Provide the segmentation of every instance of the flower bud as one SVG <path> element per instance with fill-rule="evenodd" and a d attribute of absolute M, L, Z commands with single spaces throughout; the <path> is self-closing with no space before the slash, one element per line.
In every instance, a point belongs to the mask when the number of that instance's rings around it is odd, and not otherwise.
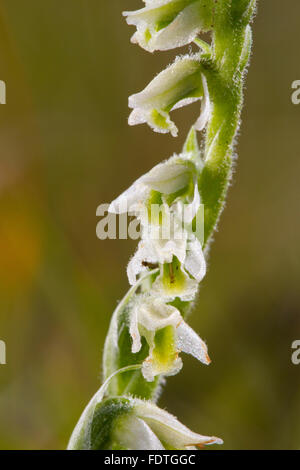
<path fill-rule="evenodd" d="M 177 420 L 177 418 L 153 404 L 153 403 L 136 399 L 131 399 L 132 413 L 126 416 L 120 422 L 114 433 L 115 438 L 124 446 L 131 449 L 158 450 L 170 449 L 175 450 L 184 450 L 211 444 L 223 444 L 222 440 L 218 438 L 200 435 L 191 431 Z"/>
<path fill-rule="evenodd" d="M 211 444 L 222 444 L 222 440 L 215 437 L 202 436 L 191 431 L 177 420 L 174 416 L 159 408 L 151 402 L 129 397 L 117 397 L 97 400 L 97 393 L 83 414 L 72 435 L 68 446 L 68 450 L 163 450 L 167 449 L 184 450 Z"/>

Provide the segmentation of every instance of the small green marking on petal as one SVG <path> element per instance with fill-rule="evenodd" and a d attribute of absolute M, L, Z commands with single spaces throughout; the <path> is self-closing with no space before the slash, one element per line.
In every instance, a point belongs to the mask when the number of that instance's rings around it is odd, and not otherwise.
<path fill-rule="evenodd" d="M 175 335 L 173 326 L 168 326 L 156 332 L 154 340 L 155 345 L 152 353 L 152 357 L 155 369 L 158 371 L 165 372 L 171 369 L 177 357 L 177 352 L 175 342 Z"/>
<path fill-rule="evenodd" d="M 181 269 L 181 265 L 178 259 L 174 255 L 172 263 L 168 264 L 164 264 L 163 271 L 162 281 L 165 292 L 172 296 L 176 296 L 181 294 L 185 290 L 186 286 L 186 276 Z"/>

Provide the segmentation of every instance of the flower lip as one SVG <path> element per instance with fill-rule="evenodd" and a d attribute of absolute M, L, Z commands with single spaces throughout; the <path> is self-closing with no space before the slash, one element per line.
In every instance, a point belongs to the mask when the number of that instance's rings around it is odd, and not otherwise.
<path fill-rule="evenodd" d="M 163 375 L 167 376 L 176 374 L 182 367 L 182 363 L 178 353 L 183 352 L 191 355 L 204 364 L 209 365 L 210 361 L 205 342 L 186 324 L 177 308 L 168 304 L 159 297 L 152 295 L 144 295 L 142 298 L 138 297 L 132 301 L 129 318 L 129 330 L 132 340 L 132 353 L 138 353 L 142 346 L 141 338 L 143 335 L 149 346 L 149 356 L 143 361 L 142 372 L 145 379 L 150 382 L 153 381 L 156 375 Z"/>

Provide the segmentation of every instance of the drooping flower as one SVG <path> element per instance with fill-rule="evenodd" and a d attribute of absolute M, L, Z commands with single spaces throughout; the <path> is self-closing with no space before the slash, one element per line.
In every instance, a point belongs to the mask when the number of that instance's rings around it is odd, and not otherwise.
<path fill-rule="evenodd" d="M 210 362 L 206 345 L 202 339 L 191 329 L 183 319 L 178 309 L 171 305 L 165 303 L 160 297 L 153 295 L 139 295 L 133 302 L 130 309 L 129 320 L 129 329 L 132 340 L 132 352 L 136 353 L 140 351 L 142 346 L 141 338 L 144 337 L 149 345 L 149 355 L 145 360 L 142 367 L 142 373 L 147 381 L 153 381 L 156 376 L 162 374 L 167 376 L 177 374 L 182 367 L 182 362 L 179 356 L 179 352 L 184 352 L 193 356 L 207 366 Z"/>
<path fill-rule="evenodd" d="M 176 48 L 191 43 L 201 31 L 207 31 L 211 29 L 212 19 L 212 0 L 145 0 L 146 7 L 133 12 L 123 12 L 128 24 L 136 26 L 137 30 L 132 39 L 132 43 L 137 43 L 143 48 L 151 52 L 158 50 L 166 50 Z"/>
<path fill-rule="evenodd" d="M 129 125 L 134 125 L 146 123 L 155 131 L 161 133 L 166 133 L 170 132 L 173 136 L 177 136 L 178 130 L 176 126 L 169 116 L 170 111 L 180 108 L 193 102 L 203 99 L 203 103 L 201 113 L 199 118 L 195 124 L 195 128 L 200 131 L 205 127 L 210 115 L 210 101 L 206 79 L 201 70 L 201 65 L 199 61 L 199 54 L 178 57 L 175 62 L 162 72 L 158 74 L 142 92 L 133 95 L 129 97 L 129 107 L 133 109 L 129 117 Z"/>
<path fill-rule="evenodd" d="M 222 440 L 216 437 L 210 436 L 205 436 L 195 433 L 179 422 L 177 418 L 166 411 L 161 409 L 154 404 L 150 402 L 137 399 L 130 399 L 129 403 L 130 411 L 120 418 L 116 424 L 113 435 L 114 439 L 123 448 L 130 449 L 153 450 L 192 450 L 198 448 L 202 448 L 204 445 L 223 444 Z"/>

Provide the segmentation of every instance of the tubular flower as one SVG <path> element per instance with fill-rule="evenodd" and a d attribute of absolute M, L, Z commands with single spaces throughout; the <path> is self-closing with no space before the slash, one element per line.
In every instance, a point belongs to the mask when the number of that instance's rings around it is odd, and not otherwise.
<path fill-rule="evenodd" d="M 123 14 L 126 18 L 127 24 L 136 26 L 137 30 L 132 37 L 132 42 L 137 43 L 143 48 L 151 52 L 158 50 L 167 50 L 182 46 L 192 42 L 201 31 L 207 31 L 211 28 L 212 20 L 212 4 L 211 0 L 145 0 L 145 8 L 132 12 L 124 12 Z"/>
<path fill-rule="evenodd" d="M 139 217 L 143 216 L 146 207 L 152 204 L 163 202 L 159 195 L 167 197 L 169 202 L 172 195 L 175 201 L 177 195 L 181 197 L 185 195 L 191 187 L 194 191 L 193 198 L 194 205 L 199 205 L 199 196 L 195 192 L 195 186 L 197 182 L 197 164 L 191 151 L 179 155 L 175 155 L 164 162 L 157 165 L 147 173 L 141 177 L 135 182 L 123 193 L 115 200 L 111 204 L 109 208 L 109 212 L 119 214 L 129 212 Z"/>
<path fill-rule="evenodd" d="M 149 355 L 145 360 L 142 367 L 142 371 L 143 375 L 147 381 L 153 381 L 156 376 L 162 374 L 167 376 L 177 374 L 182 367 L 182 362 L 178 355 L 181 351 L 192 355 L 207 366 L 210 362 L 206 345 L 202 339 L 185 323 L 179 311 L 173 306 L 167 304 L 157 296 L 146 295 L 138 297 L 134 300 L 130 310 L 129 319 L 129 329 L 132 340 L 132 352 L 136 353 L 140 351 L 142 346 L 141 337 L 145 338 L 149 346 Z"/>
<path fill-rule="evenodd" d="M 205 126 L 210 114 L 210 101 L 206 79 L 201 71 L 200 54 L 178 57 L 173 64 L 157 75 L 143 91 L 129 97 L 129 107 L 133 109 L 129 117 L 129 125 L 134 125 L 146 123 L 155 131 L 161 133 L 166 133 L 170 132 L 175 138 L 179 131 L 169 115 L 170 111 L 180 108 L 193 102 L 203 99 L 203 103 L 200 116 L 195 125 L 196 130 L 201 131 Z"/>
<path fill-rule="evenodd" d="M 134 285 L 137 281 L 137 276 L 147 270 L 148 266 L 161 265 L 161 274 L 152 286 L 161 295 L 169 300 L 179 297 L 183 300 L 193 300 L 198 288 L 198 284 L 206 274 L 206 265 L 200 240 L 193 233 L 191 224 L 197 215 L 201 205 L 197 181 L 197 165 L 191 152 L 172 157 L 164 163 L 158 165 L 138 180 L 126 191 L 110 205 L 109 211 L 115 213 L 129 212 L 137 216 L 141 222 L 142 230 L 142 238 L 135 254 L 130 261 L 127 270 L 130 285 Z"/>
<path fill-rule="evenodd" d="M 185 237 L 176 240 L 176 238 L 164 240 L 162 239 L 155 240 L 150 237 L 141 239 L 135 254 L 131 259 L 128 265 L 127 272 L 130 283 L 133 285 L 137 282 L 137 276 L 148 269 L 148 266 L 158 264 L 161 266 L 160 275 L 153 284 L 153 288 L 157 294 L 161 295 L 167 300 L 171 300 L 177 297 L 184 301 L 193 300 L 198 290 L 198 283 L 202 280 L 206 273 L 206 264 L 200 241 L 195 236 L 193 240 L 187 240 L 187 232 L 182 232 L 180 228 L 180 236 Z"/>
<path fill-rule="evenodd" d="M 181 423 L 174 416 L 150 402 L 146 402 L 138 399 L 130 399 L 130 411 L 118 420 L 114 433 L 114 440 L 118 442 L 126 449 L 163 450 L 189 450 L 203 447 L 204 445 L 223 444 L 222 440 L 216 437 L 208 436 L 204 436 L 193 432 Z"/>

